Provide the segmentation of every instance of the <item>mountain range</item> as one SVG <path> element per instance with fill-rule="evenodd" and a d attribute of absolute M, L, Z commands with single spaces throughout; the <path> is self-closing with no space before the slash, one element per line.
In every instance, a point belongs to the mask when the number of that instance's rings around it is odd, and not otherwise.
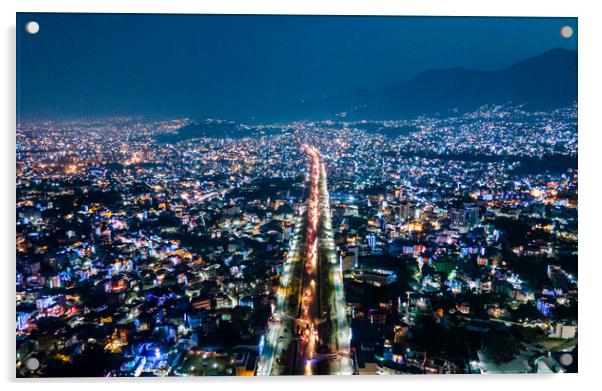
<path fill-rule="evenodd" d="M 483 105 L 490 104 L 504 104 L 521 105 L 528 110 L 548 110 L 571 105 L 577 101 L 577 52 L 564 49 L 556 48 L 537 56 L 517 63 L 507 68 L 495 71 L 486 71 L 462 68 L 434 69 L 427 70 L 406 81 L 376 90 L 361 90 L 339 95 L 306 101 L 290 112 L 296 112 L 298 119 L 318 119 L 340 117 L 351 119 L 391 119 L 424 115 L 459 113 L 472 111 Z"/>
<path fill-rule="evenodd" d="M 235 119 L 247 122 L 253 115 L 253 123 L 286 122 L 298 120 L 342 119 L 346 120 L 409 119 L 422 115 L 456 115 L 475 110 L 484 105 L 505 105 L 522 106 L 526 111 L 549 110 L 569 106 L 577 102 L 577 52 L 564 49 L 553 49 L 542 54 L 497 71 L 488 71 L 460 68 L 436 69 L 427 70 L 406 81 L 377 90 L 361 90 L 339 95 L 293 103 L 284 101 L 275 106 L 267 104 L 258 110 L 250 105 Z M 178 142 L 200 137 L 242 137 L 258 134 L 279 134 L 283 129 L 277 126 L 249 125 L 223 120 L 204 120 L 192 122 L 173 133 L 160 134 L 157 139 L 162 142 Z M 412 129 L 388 129 L 397 133 L 406 133 Z"/>

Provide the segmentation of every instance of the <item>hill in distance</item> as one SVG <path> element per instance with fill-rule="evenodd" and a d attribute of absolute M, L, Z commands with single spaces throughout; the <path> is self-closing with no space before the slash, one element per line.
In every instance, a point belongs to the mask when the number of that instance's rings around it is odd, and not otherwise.
<path fill-rule="evenodd" d="M 197 138 L 239 138 L 282 133 L 283 129 L 278 127 L 256 126 L 243 124 L 231 121 L 210 119 L 200 122 L 193 122 L 180 128 L 174 133 L 164 133 L 157 136 L 157 141 L 165 143 L 175 143 Z"/>
<path fill-rule="evenodd" d="M 490 104 L 504 104 L 521 105 L 528 110 L 548 110 L 571 105 L 577 101 L 577 52 L 557 48 L 498 71 L 487 71 L 459 68 L 452 68 L 440 70 L 427 70 L 408 80 L 380 90 L 365 91 L 357 91 L 346 94 L 309 101 L 301 105 L 299 111 L 304 118 L 333 118 L 335 115 L 352 119 L 392 119 L 422 115 L 458 113 L 472 111 L 483 105 Z"/>

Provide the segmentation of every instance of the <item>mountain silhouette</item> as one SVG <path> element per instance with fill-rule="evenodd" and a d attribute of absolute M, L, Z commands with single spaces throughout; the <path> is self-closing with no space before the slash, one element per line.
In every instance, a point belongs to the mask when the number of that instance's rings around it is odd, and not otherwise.
<path fill-rule="evenodd" d="M 436 69 L 427 70 L 406 81 L 378 90 L 363 90 L 306 102 L 299 108 L 301 116 L 308 118 L 331 118 L 336 116 L 354 119 L 392 119 L 419 115 L 460 113 L 474 110 L 485 104 L 504 104 L 521 105 L 528 110 L 547 110 L 568 106 L 577 101 L 577 52 L 556 48 L 498 71 L 486 71 L 461 68 Z"/>

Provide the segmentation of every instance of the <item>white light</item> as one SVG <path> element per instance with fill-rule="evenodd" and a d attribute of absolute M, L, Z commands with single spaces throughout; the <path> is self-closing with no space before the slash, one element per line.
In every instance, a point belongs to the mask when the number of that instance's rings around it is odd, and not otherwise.
<path fill-rule="evenodd" d="M 562 37 L 566 39 L 571 38 L 573 34 L 573 28 L 570 26 L 566 25 L 562 27 L 560 31 Z"/>
<path fill-rule="evenodd" d="M 25 28 L 26 32 L 33 35 L 34 34 L 38 33 L 40 27 L 38 23 L 34 21 L 29 21 L 31 22 L 26 23 Z"/>

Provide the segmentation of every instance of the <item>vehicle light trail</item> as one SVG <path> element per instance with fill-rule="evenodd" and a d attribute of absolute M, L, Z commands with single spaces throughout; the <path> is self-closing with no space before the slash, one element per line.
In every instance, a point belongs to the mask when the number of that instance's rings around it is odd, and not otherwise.
<path fill-rule="evenodd" d="M 278 292 L 276 305 L 267 331 L 265 344 L 257 373 L 259 375 L 300 374 L 306 375 L 323 374 L 352 374 L 353 370 L 349 356 L 350 333 L 347 319 L 341 268 L 337 260 L 330 218 L 329 199 L 326 182 L 326 172 L 322 157 L 318 150 L 311 146 L 305 144 L 301 147 L 309 155 L 309 196 L 297 219 L 296 232 L 281 278 L 281 287 Z"/>

